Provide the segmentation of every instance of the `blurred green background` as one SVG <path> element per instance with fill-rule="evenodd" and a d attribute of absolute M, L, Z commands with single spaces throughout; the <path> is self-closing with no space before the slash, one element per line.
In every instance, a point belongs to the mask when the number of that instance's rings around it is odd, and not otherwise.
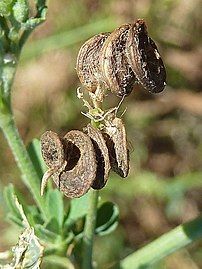
<path fill-rule="evenodd" d="M 135 86 L 131 96 L 124 101 L 122 110 L 127 108 L 124 118 L 131 151 L 130 174 L 127 179 L 122 179 L 112 173 L 106 186 L 101 192 L 101 199 L 116 202 L 120 208 L 120 225 L 111 235 L 96 239 L 95 256 L 99 268 L 109 268 L 115 260 L 121 258 L 156 238 L 181 223 L 190 220 L 199 215 L 202 208 L 202 95 L 201 91 L 202 81 L 202 50 L 201 41 L 202 17 L 200 12 L 201 0 L 166 0 L 162 1 L 154 0 L 105 0 L 101 1 L 89 0 L 63 0 L 57 1 L 51 0 L 49 4 L 47 21 L 34 32 L 24 49 L 16 77 L 13 90 L 13 102 L 16 120 L 21 134 L 26 145 L 35 137 L 39 138 L 42 133 L 47 130 L 52 130 L 62 134 L 72 129 L 81 129 L 89 122 L 81 113 L 82 102 L 76 98 L 76 90 L 80 85 L 75 69 L 77 53 L 82 43 L 96 33 L 110 31 L 124 23 L 133 21 L 139 18 L 144 18 L 148 27 L 149 34 L 157 44 L 167 70 L 167 86 L 163 93 L 156 95 L 149 94 L 139 86 Z M 5 217 L 6 213 L 2 192 L 4 186 L 11 182 L 22 192 L 27 196 L 28 201 L 33 201 L 20 179 L 20 175 L 12 155 L 1 133 L 0 135 L 0 229 L 1 233 L 0 242 L 0 252 L 5 250 L 17 242 L 19 232 L 15 226 L 7 222 Z M 188 248 L 173 254 L 153 268 L 179 269 L 191 269 L 202 268 L 202 242 L 197 242 Z M 111 96 L 107 99 L 108 107 L 116 106 L 118 98 Z"/>

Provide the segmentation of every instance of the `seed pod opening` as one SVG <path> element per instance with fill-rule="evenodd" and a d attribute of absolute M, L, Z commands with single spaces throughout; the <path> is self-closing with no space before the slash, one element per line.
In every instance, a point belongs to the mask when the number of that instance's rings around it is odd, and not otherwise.
<path fill-rule="evenodd" d="M 126 54 L 126 40 L 127 42 L 130 26 L 131 28 L 130 24 L 125 24 L 113 31 L 110 35 L 106 40 L 101 51 L 100 61 L 101 69 L 104 79 L 103 79 L 107 84 L 110 90 L 120 97 L 130 94 L 133 88 L 133 86 L 136 80 L 134 73 L 132 69 L 128 64 Z"/>
<path fill-rule="evenodd" d="M 110 161 L 112 169 L 115 172 L 119 175 L 124 178 L 128 176 L 129 168 L 129 151 L 127 145 L 127 140 L 125 127 L 121 119 L 119 118 L 114 118 L 111 122 L 111 123 L 106 126 L 104 131 L 106 132 L 104 134 L 107 145 L 109 152 Z"/>
<path fill-rule="evenodd" d="M 97 168 L 95 180 L 93 181 L 92 188 L 95 189 L 100 189 L 104 187 L 108 179 L 111 166 L 110 167 L 109 153 L 107 148 L 106 143 L 102 134 L 99 130 L 93 127 L 92 125 L 88 124 L 87 128 L 86 129 L 87 134 L 88 134 L 92 141 L 96 155 Z"/>
<path fill-rule="evenodd" d="M 41 192 L 42 194 L 48 179 L 49 179 L 51 175 L 57 187 L 63 192 L 66 197 L 72 198 L 79 197 L 85 194 L 90 188 L 95 178 L 97 169 L 96 158 L 93 145 L 90 138 L 82 132 L 77 130 L 74 130 L 67 133 L 64 137 L 60 139 L 55 133 L 49 131 L 44 134 L 41 139 L 42 149 L 42 154 L 45 161 L 48 167 L 50 168 L 44 175 L 42 182 Z"/>
<path fill-rule="evenodd" d="M 149 91 L 153 93 L 157 93 L 163 91 L 166 84 L 166 71 L 163 62 L 159 53 L 157 47 L 152 39 L 148 35 L 146 25 L 144 21 L 139 19 L 130 28 L 126 45 L 126 51 L 128 62 L 132 69 L 136 77 L 142 86 Z"/>
<path fill-rule="evenodd" d="M 81 82 L 87 90 L 94 93 L 97 89 L 98 85 L 102 83 L 102 77 L 100 73 L 100 67 L 99 69 L 100 64 L 99 61 L 100 55 L 100 51 L 105 41 L 109 34 L 110 33 L 103 33 L 96 35 L 86 41 L 80 49 L 77 59 L 76 70 L 79 78 Z"/>
<path fill-rule="evenodd" d="M 67 154 L 69 149 L 71 152 L 69 158 L 74 155 L 72 150 L 76 147 L 78 149 L 73 161 L 74 167 L 71 165 L 64 171 L 55 179 L 56 184 L 65 195 L 70 198 L 79 197 L 85 194 L 90 188 L 95 178 L 97 169 L 96 158 L 94 151 L 93 145 L 90 138 L 82 132 L 77 130 L 74 130 L 69 132 L 64 136 L 63 140 L 67 147 Z M 79 155 L 77 154 L 79 149 Z M 68 164 L 68 159 L 67 162 Z"/>

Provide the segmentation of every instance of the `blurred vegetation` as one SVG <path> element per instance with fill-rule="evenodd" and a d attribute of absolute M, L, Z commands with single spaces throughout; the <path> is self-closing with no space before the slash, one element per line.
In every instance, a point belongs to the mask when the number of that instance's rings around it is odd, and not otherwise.
<path fill-rule="evenodd" d="M 201 91 L 202 81 L 201 77 L 202 57 L 201 36 L 200 32 L 202 25 L 199 0 L 165 0 L 161 1 L 141 0 L 110 0 L 106 1 L 84 0 L 50 1 L 47 21 L 32 35 L 23 52 L 14 87 L 15 88 L 13 101 L 17 123 L 26 145 L 35 137 L 39 137 L 46 130 L 53 130 L 62 134 L 71 129 L 82 129 L 87 122 L 86 118 L 80 114 L 81 103 L 76 97 L 76 90 L 80 85 L 75 70 L 75 64 L 78 51 L 83 42 L 95 33 L 109 31 L 122 23 L 130 22 L 139 18 L 144 18 L 148 26 L 149 34 L 157 43 L 167 70 L 167 87 L 164 92 L 158 95 L 152 95 L 145 92 L 140 86 L 136 86 L 132 94 L 124 102 L 121 110 L 128 109 L 124 115 L 131 152 L 131 166 L 129 179 L 123 180 L 112 174 L 106 187 L 101 192 L 102 199 L 116 202 L 119 206 L 121 215 L 119 227 L 111 235 L 96 239 L 95 255 L 99 268 L 107 268 L 113 264 L 115 260 L 123 257 L 179 224 L 198 216 L 202 208 L 202 95 Z M 15 226 L 8 224 L 5 219 L 6 209 L 2 195 L 3 187 L 12 181 L 30 202 L 32 197 L 26 197 L 27 190 L 22 184 L 13 157 L 1 133 L 0 136 L 0 212 L 1 216 L 0 221 L 1 236 L 0 241 L 0 252 L 16 242 L 18 232 Z M 202 243 L 198 242 L 186 249 L 178 252 L 165 259 L 155 268 L 178 269 L 188 269 L 202 268 Z M 110 107 L 118 101 L 109 94 L 108 103 Z"/>

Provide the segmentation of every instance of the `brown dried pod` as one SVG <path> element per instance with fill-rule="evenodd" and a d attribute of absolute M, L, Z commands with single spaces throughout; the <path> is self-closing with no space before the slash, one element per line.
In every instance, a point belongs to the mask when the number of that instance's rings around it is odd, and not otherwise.
<path fill-rule="evenodd" d="M 149 91 L 153 93 L 157 93 L 162 91 L 166 84 L 166 73 L 164 65 L 160 55 L 158 51 L 157 47 L 152 39 L 148 35 L 146 25 L 143 20 L 139 19 L 130 28 L 126 44 L 126 50 L 127 54 L 128 62 L 132 69 L 136 77 L 143 87 Z"/>
<path fill-rule="evenodd" d="M 90 138 L 91 138 L 94 148 L 96 154 L 97 168 L 95 180 L 93 181 L 92 188 L 96 189 L 100 189 L 104 187 L 108 179 L 111 166 L 110 164 L 108 148 L 107 148 L 105 140 L 101 132 L 90 124 L 88 124 L 86 128 L 86 131 Z"/>
<path fill-rule="evenodd" d="M 135 84 L 136 79 L 131 67 L 128 65 L 128 61 L 126 55 L 126 43 L 131 26 L 130 24 L 126 24 L 114 30 L 106 40 L 101 51 L 100 58 L 100 67 L 103 77 L 103 79 L 107 84 L 110 90 L 120 97 L 130 94 L 133 88 L 134 82 Z"/>
<path fill-rule="evenodd" d="M 99 57 L 100 51 L 105 41 L 109 34 L 110 33 L 102 33 L 97 35 L 96 35 L 91 38 L 84 43 L 80 49 L 77 59 L 76 70 L 79 78 L 81 82 L 89 91 L 94 93 L 101 82 L 102 78 L 99 68 L 100 64 L 99 63 Z"/>
<path fill-rule="evenodd" d="M 60 167 L 64 164 L 65 160 L 63 144 L 62 144 L 61 140 L 57 134 L 51 131 L 46 131 L 41 137 L 41 148 L 42 156 L 47 166 L 51 168 L 56 168 Z"/>
<path fill-rule="evenodd" d="M 124 178 L 127 177 L 129 170 L 129 151 L 127 145 L 127 140 L 125 127 L 122 120 L 116 117 L 110 121 L 106 122 L 106 125 L 104 130 L 105 134 L 104 133 L 109 153 L 110 161 L 113 172 L 114 171 L 119 175 Z"/>
<path fill-rule="evenodd" d="M 59 138 L 55 133 L 51 132 L 47 132 L 41 137 L 42 154 L 47 165 L 50 169 L 46 172 L 42 180 L 41 192 L 42 194 L 46 184 L 49 177 L 52 176 L 55 183 L 58 188 L 63 192 L 66 197 L 72 198 L 79 197 L 83 195 L 88 191 L 92 184 L 95 178 L 97 169 L 96 158 L 93 146 L 91 140 L 87 135 L 80 131 L 76 130 L 72 130 L 66 134 L 63 138 Z"/>

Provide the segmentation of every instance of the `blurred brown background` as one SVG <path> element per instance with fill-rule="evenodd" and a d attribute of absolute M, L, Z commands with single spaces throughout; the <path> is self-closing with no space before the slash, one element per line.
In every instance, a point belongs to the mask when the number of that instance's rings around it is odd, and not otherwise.
<path fill-rule="evenodd" d="M 124 116 L 131 152 L 131 166 L 129 179 L 123 180 L 112 174 L 106 187 L 101 193 L 102 198 L 116 202 L 119 206 L 121 214 L 119 227 L 110 235 L 96 240 L 95 256 L 98 261 L 98 268 L 107 268 L 113 261 L 122 257 L 178 225 L 199 215 L 202 208 L 202 95 L 201 91 L 202 81 L 201 77 L 202 59 L 201 34 L 202 24 L 201 1 L 197 0 L 153 0 L 110 0 L 106 1 L 82 0 L 57 1 L 51 0 L 49 4 L 47 21 L 34 32 L 24 49 L 14 85 L 13 94 L 13 103 L 15 110 L 15 115 L 20 132 L 26 145 L 35 137 L 39 137 L 46 130 L 50 129 L 62 134 L 71 129 L 82 129 L 89 120 L 80 114 L 82 103 L 76 97 L 76 90 L 80 85 L 75 70 L 76 57 L 79 49 L 83 42 L 96 33 L 110 31 L 124 23 L 133 21 L 139 18 L 144 18 L 148 27 L 149 34 L 157 44 L 167 70 L 167 86 L 163 93 L 156 95 L 149 94 L 138 85 L 129 97 L 125 101 L 121 109 L 128 108 Z M 191 269 L 202 268 L 202 242 L 196 242 L 189 247 L 172 255 L 154 267 L 170 269 Z M 2 194 L 3 187 L 11 182 L 26 195 L 27 189 L 23 186 L 12 155 L 1 133 L 0 135 L 0 196 L 1 204 L 4 205 Z M 0 206 L 1 215 L 0 224 L 1 235 L 0 242 L 0 252 L 16 242 L 18 232 L 15 226 L 8 224 L 5 219 L 5 206 Z M 118 101 L 114 96 L 108 100 L 108 107 L 114 106 Z M 102 255 L 99 254 L 102 248 Z"/>

